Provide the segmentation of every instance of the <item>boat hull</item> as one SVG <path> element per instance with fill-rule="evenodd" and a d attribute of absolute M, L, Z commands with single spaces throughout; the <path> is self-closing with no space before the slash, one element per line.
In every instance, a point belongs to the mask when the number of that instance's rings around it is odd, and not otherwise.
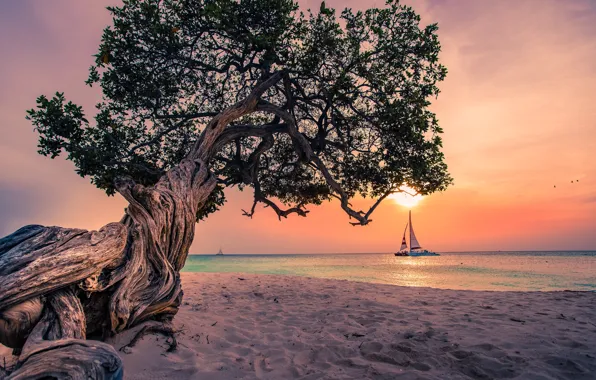
<path fill-rule="evenodd" d="M 417 251 L 412 251 L 410 252 L 397 252 L 393 255 L 398 256 L 408 256 L 412 257 L 427 256 L 441 256 L 437 253 L 436 253 L 428 251 L 416 252 Z"/>
<path fill-rule="evenodd" d="M 428 251 L 420 252 L 415 252 L 413 251 L 409 253 L 409 256 L 440 256 L 439 254 L 432 252 Z"/>

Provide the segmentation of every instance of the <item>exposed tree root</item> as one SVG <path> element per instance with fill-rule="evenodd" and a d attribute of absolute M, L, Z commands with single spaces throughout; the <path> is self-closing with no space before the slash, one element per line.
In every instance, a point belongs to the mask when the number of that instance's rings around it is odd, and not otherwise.
<path fill-rule="evenodd" d="M 120 351 L 124 351 L 127 348 L 131 348 L 135 346 L 144 336 L 151 334 L 161 334 L 171 339 L 169 343 L 169 347 L 166 352 L 174 352 L 177 348 L 178 344 L 175 335 L 176 331 L 172 328 L 170 324 L 151 321 L 148 322 L 138 331 L 130 342 L 119 349 Z"/>
<path fill-rule="evenodd" d="M 65 339 L 41 345 L 21 359 L 14 370 L 5 380 L 38 379 L 109 379 L 120 380 L 123 376 L 122 362 L 114 349 L 108 344 L 95 341 L 76 339 Z"/>

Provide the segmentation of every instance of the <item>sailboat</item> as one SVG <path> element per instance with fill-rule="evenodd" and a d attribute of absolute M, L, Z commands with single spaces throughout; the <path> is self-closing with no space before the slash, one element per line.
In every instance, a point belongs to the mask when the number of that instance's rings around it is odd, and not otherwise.
<path fill-rule="evenodd" d="M 223 256 L 224 255 L 221 249 L 222 248 L 220 248 L 216 255 L 219 256 Z"/>
<path fill-rule="evenodd" d="M 401 246 L 399 251 L 395 253 L 395 256 L 439 256 L 439 254 L 427 250 L 422 248 L 415 235 L 412 224 L 411 217 L 411 209 L 409 212 L 409 220 L 405 227 L 403 236 Z M 406 239 L 406 233 L 409 226 L 409 236 L 410 240 L 410 244 L 409 249 Z"/>

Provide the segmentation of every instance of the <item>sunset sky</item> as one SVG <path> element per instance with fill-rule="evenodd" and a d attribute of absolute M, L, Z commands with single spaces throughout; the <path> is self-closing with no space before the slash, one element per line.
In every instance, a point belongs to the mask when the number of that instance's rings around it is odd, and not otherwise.
<path fill-rule="evenodd" d="M 443 52 L 441 59 L 450 72 L 441 86 L 442 93 L 432 106 L 444 130 L 444 152 L 455 184 L 446 191 L 429 196 L 413 209 L 414 227 L 423 246 L 439 251 L 503 250 L 596 250 L 596 3 L 592 0 L 559 1 L 555 0 L 428 0 L 410 2 L 423 17 L 423 24 L 438 22 Z M 63 159 L 52 160 L 36 154 L 37 135 L 25 117 L 25 110 L 34 107 L 36 96 L 62 91 L 90 115 L 101 95 L 98 88 L 88 88 L 84 83 L 103 29 L 111 20 L 105 6 L 119 1 L 39 0 L 0 1 L 0 237 L 28 223 L 94 229 L 120 218 L 126 204 L 120 196 L 109 197 L 75 174 L 73 164 Z M 198 226 L 191 253 L 214 253 L 221 247 L 227 253 L 299 253 L 390 252 L 398 249 L 408 210 L 388 200 L 372 216 L 374 222 L 366 227 L 352 227 L 336 201 L 311 210 L 308 219 L 293 215 L 280 223 L 272 210 L 261 209 L 252 220 L 242 216 L 241 208 L 251 207 L 251 193 L 230 190 L 227 205 Z M 326 0 L 327 6 L 361 8 L 384 5 L 384 0 Z M 319 8 L 320 1 L 301 1 L 304 8 Z"/>

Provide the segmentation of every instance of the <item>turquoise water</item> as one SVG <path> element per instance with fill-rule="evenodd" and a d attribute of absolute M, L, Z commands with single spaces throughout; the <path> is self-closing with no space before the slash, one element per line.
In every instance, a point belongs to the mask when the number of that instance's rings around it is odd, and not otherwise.
<path fill-rule="evenodd" d="M 437 257 L 396 257 L 392 254 L 312 254 L 280 255 L 190 255 L 183 270 L 189 272 L 230 272 L 293 275 L 389 284 L 408 286 L 417 286 L 450 289 L 517 291 L 577 290 L 588 291 L 596 291 L 596 251 L 583 252 L 459 252 L 443 253 Z"/>

